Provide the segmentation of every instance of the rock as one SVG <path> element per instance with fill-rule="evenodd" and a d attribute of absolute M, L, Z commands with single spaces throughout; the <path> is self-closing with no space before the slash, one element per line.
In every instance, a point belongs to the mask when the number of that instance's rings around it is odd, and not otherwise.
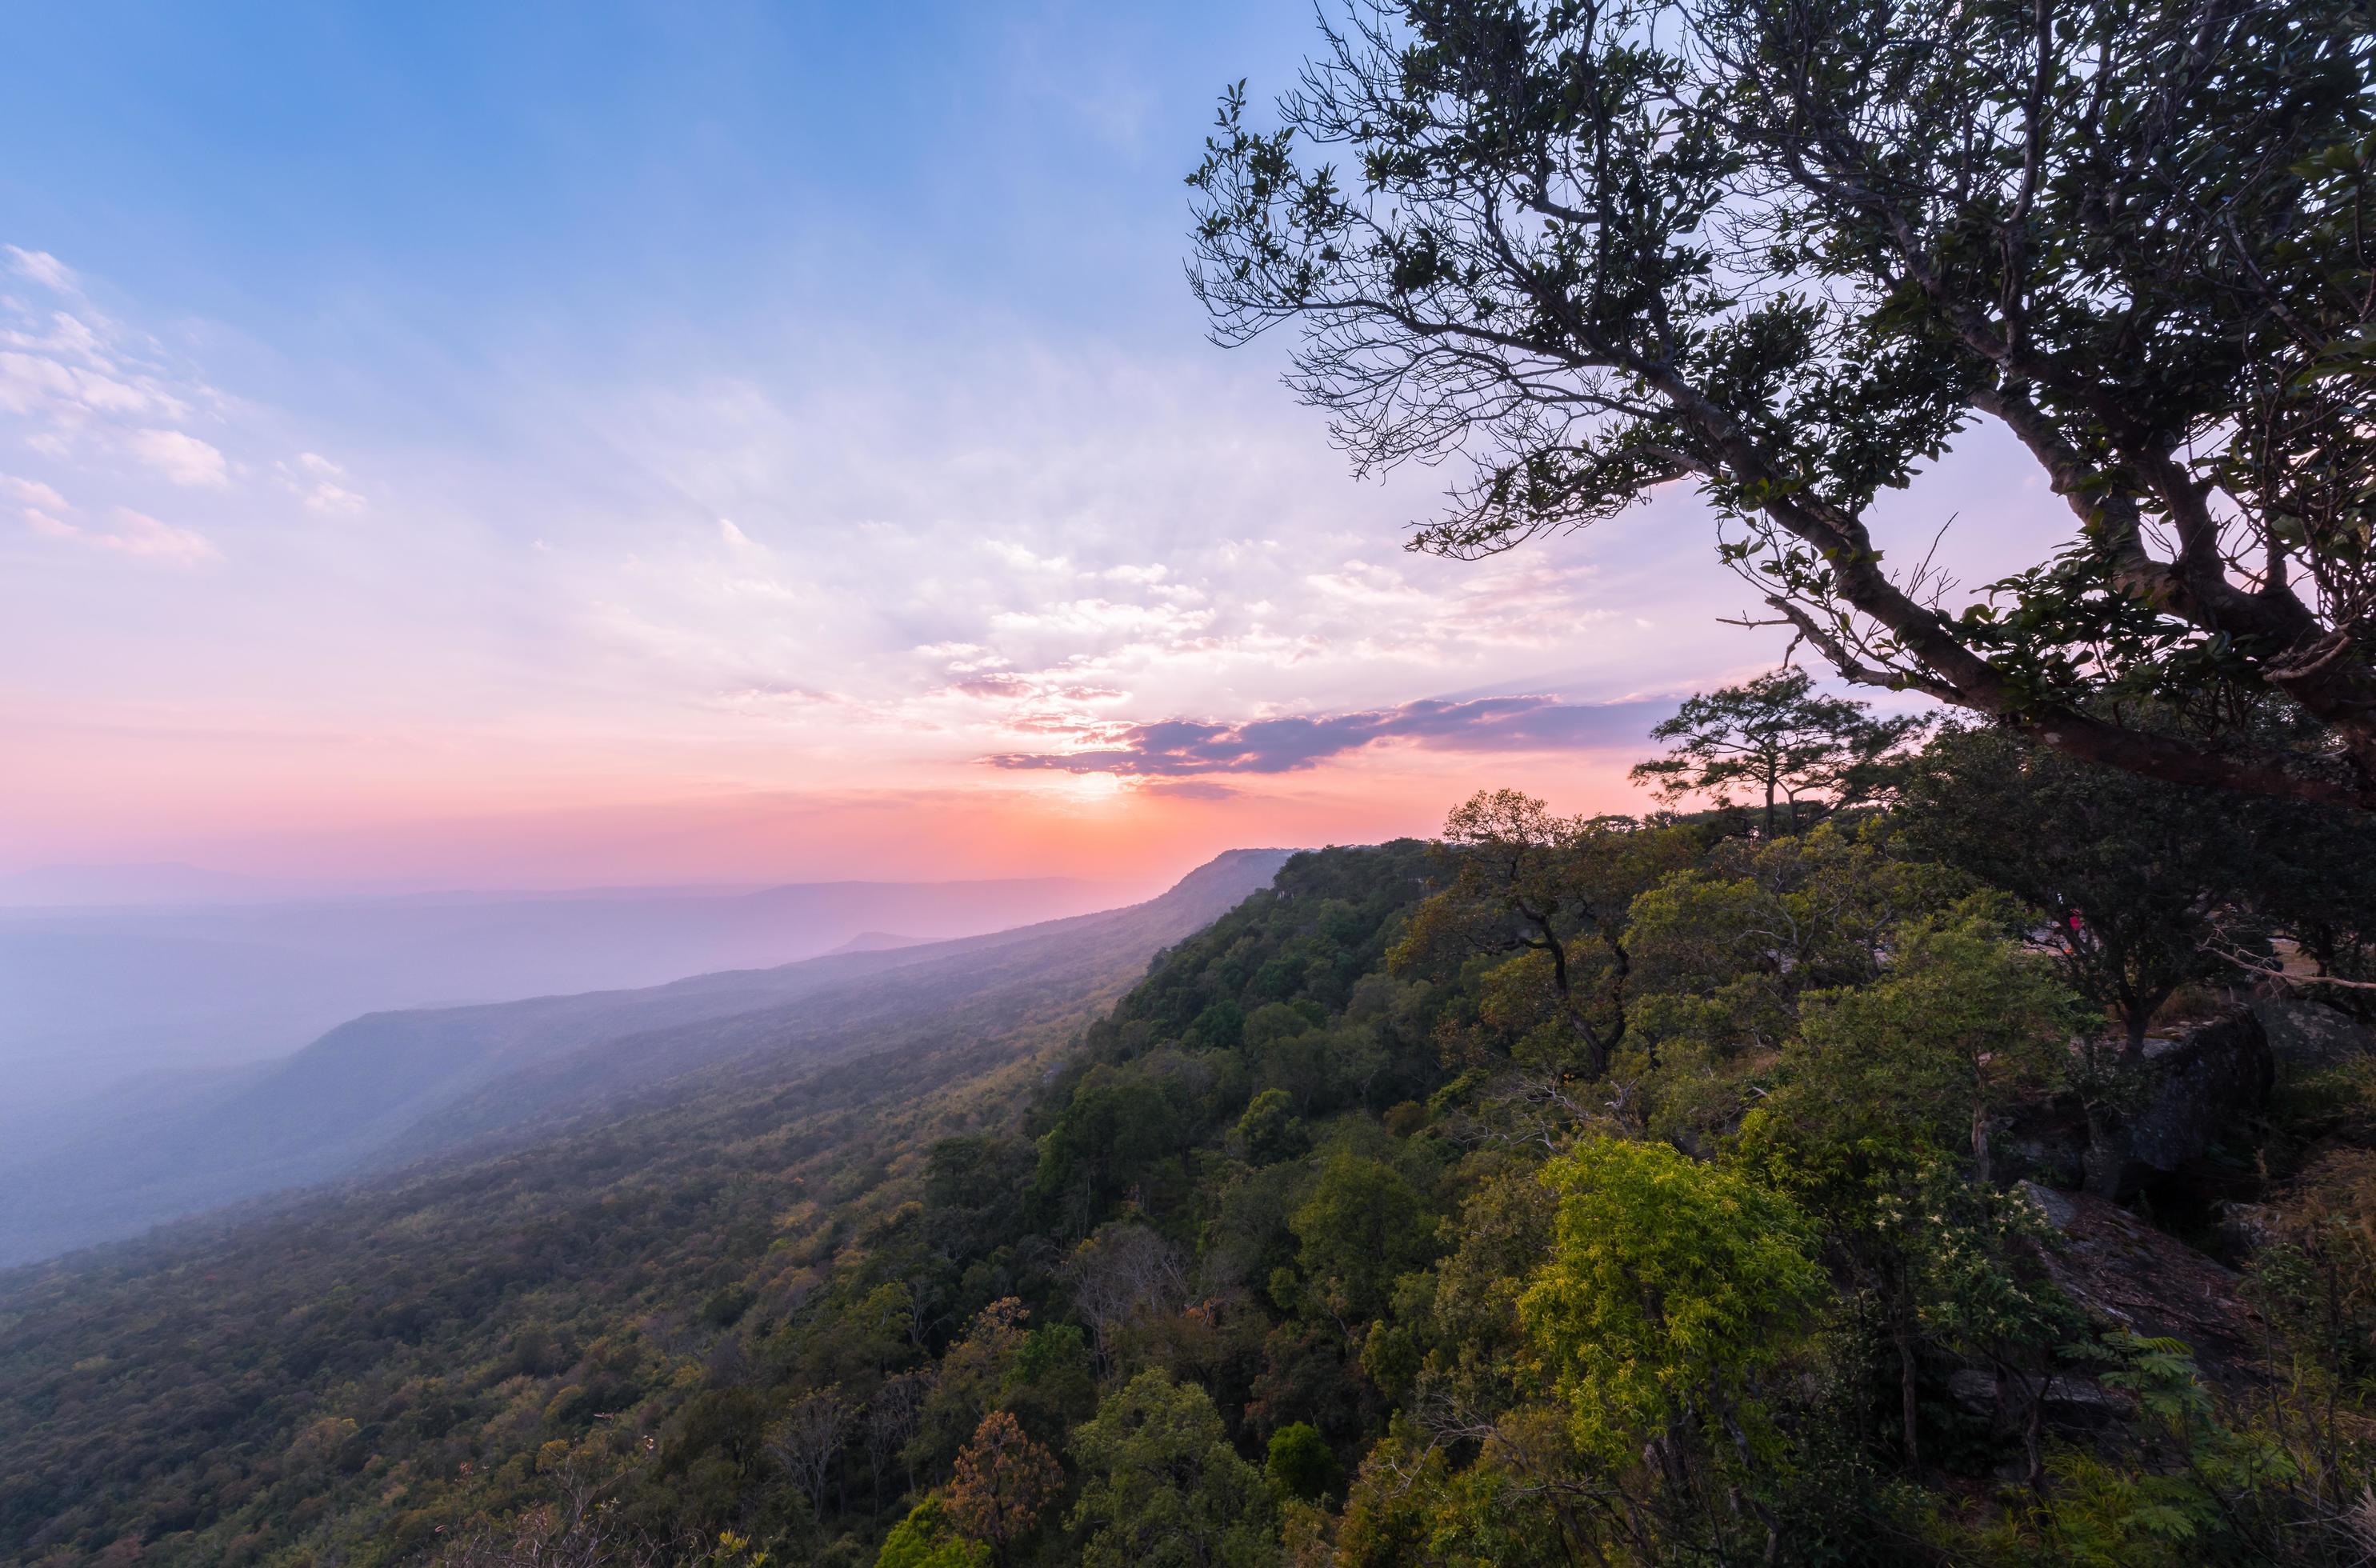
<path fill-rule="evenodd" d="M 2251 1010 L 2239 1008 L 2195 1029 L 2154 1054 L 2149 1063 L 2150 1087 L 2146 1102 L 2121 1132 L 2117 1144 L 2088 1150 L 2085 1187 L 2101 1197 L 2120 1197 L 2134 1193 L 2155 1175 L 2168 1175 L 2204 1153 L 2235 1119 L 2261 1108 L 2275 1080 L 2274 1059 L 2263 1023 Z"/>
<path fill-rule="evenodd" d="M 2101 1431 L 2126 1417 L 2134 1408 L 2131 1400 L 2094 1381 L 2064 1373 L 2057 1375 L 2044 1392 L 2045 1421 L 2050 1426 L 2067 1431 Z M 1994 1374 L 1986 1369 L 1965 1368 L 1950 1374 L 1948 1388 L 1951 1398 L 1968 1415 L 1983 1418 L 1997 1417 L 1998 1384 Z"/>
<path fill-rule="evenodd" d="M 2018 1125 L 1999 1152 L 1997 1168 L 2001 1177 L 2028 1177 L 2049 1186 L 2079 1186 L 2085 1182 L 2086 1139 L 2085 1123 L 2077 1118 L 2036 1114 Z"/>
<path fill-rule="evenodd" d="M 2049 1277 L 2083 1310 L 2106 1328 L 2185 1341 L 2207 1381 L 2221 1383 L 2249 1381 L 2266 1344 L 2267 1326 L 2240 1293 L 2240 1277 L 2208 1256 L 2146 1225 L 2111 1203 L 2086 1194 L 2052 1191 L 2024 1181 L 2016 1189 L 2038 1207 L 2062 1243 L 2043 1253 L 2041 1262 Z"/>
<path fill-rule="evenodd" d="M 2237 1259 L 2248 1258 L 2275 1239 L 2277 1212 L 2271 1206 L 2231 1201 L 2218 1205 L 2216 1232 L 2222 1255 Z"/>
<path fill-rule="evenodd" d="M 1948 1385 L 1950 1396 L 1966 1414 L 1985 1418 L 1994 1411 L 1996 1401 L 1996 1379 L 1990 1372 L 1981 1369 L 1957 1369 L 1950 1375 Z"/>
<path fill-rule="evenodd" d="M 2134 1401 L 2124 1394 L 2108 1388 L 2094 1380 L 2058 1374 L 2045 1393 L 2046 1417 L 2049 1423 L 2067 1430 L 2103 1430 L 2123 1420 L 2135 1411 Z"/>
<path fill-rule="evenodd" d="M 2315 1001 L 2288 997 L 2257 1002 L 2250 1009 L 2262 1027 L 2274 1057 L 2290 1068 L 2313 1070 L 2336 1064 L 2376 1051 L 2376 1035 L 2340 1010 Z"/>
<path fill-rule="evenodd" d="M 2154 1063 L 2154 1088 L 2148 1105 L 2130 1123 L 2130 1157 L 2165 1174 L 2204 1153 L 2236 1117 L 2263 1106 L 2274 1081 L 2274 1061 L 2263 1024 L 2251 1011 L 2239 1009 L 2192 1032 Z"/>

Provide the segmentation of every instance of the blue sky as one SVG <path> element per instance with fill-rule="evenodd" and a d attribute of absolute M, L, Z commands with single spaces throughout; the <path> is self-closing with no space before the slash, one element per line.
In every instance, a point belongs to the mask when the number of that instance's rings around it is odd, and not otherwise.
<path fill-rule="evenodd" d="M 248 332 L 307 381 L 363 353 L 421 351 L 484 365 L 508 352 L 581 353 L 589 364 L 732 332 L 769 332 L 789 310 L 834 308 L 878 322 L 956 325 L 980 310 L 1144 342 L 1195 330 L 1194 308 L 1177 284 L 1182 175 L 1218 86 L 1261 59 L 1290 59 L 1306 29 L 1294 8 L 700 6 L 133 6 L 99 4 L 27 9 L 11 26 L 21 58 L 40 61 L 6 110 L 12 154 L 0 185 L 13 226 L 128 291 Z"/>
<path fill-rule="evenodd" d="M 1183 187 L 1224 82 L 1284 86 L 1311 39 L 1309 13 L 1291 6 L 76 6 L 12 18 L 19 80 L 0 118 L 0 713 L 30 759 L 0 780 L 0 865 L 162 859 L 267 873 L 537 883 L 1135 867 L 1153 874 L 1234 843 L 1346 840 L 1426 829 L 1471 788 L 1515 781 L 1574 809 L 1624 806 L 1623 768 L 1659 703 L 1770 664 L 1781 644 L 1711 624 L 1740 606 L 1690 498 L 1668 495 L 1585 540 L 1468 567 L 1403 553 L 1403 525 L 1432 508 L 1433 475 L 1355 485 L 1313 415 L 1277 386 L 1277 350 L 1215 350 L 1182 282 Z M 1106 753 L 1175 721 L 1223 737 L 1285 718 L 1344 741 L 1259 778 L 993 766 L 1050 752 Z M 1981 453 L 1961 455 L 1904 517 L 1926 537 L 1946 507 L 2024 508 Z M 2010 559 L 1984 527 L 1972 560 Z"/>

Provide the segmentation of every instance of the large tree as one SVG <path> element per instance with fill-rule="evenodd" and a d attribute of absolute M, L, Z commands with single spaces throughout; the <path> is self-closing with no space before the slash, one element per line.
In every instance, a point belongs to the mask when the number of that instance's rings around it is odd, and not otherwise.
<path fill-rule="evenodd" d="M 2220 976 L 2232 967 L 2216 950 L 2223 912 L 2248 909 L 2265 872 L 2256 835 L 2231 798 L 2200 788 L 2166 785 L 2081 763 L 1993 731 L 1966 730 L 1944 733 L 1928 748 L 1908 782 L 1900 826 L 1908 847 L 2023 899 L 2037 919 L 2037 940 L 2057 957 L 2073 990 L 2122 1021 L 2128 1058 L 2140 1060 L 2153 1016 L 2182 985 Z"/>
<path fill-rule="evenodd" d="M 1797 832 L 1804 803 L 1843 807 L 1869 800 L 1885 789 L 1894 751 L 1923 727 L 1911 716 L 1876 720 L 1862 703 L 1817 695 L 1805 671 L 1783 669 L 1759 676 L 1743 685 L 1693 695 L 1650 733 L 1655 740 L 1670 742 L 1668 755 L 1634 766 L 1631 776 L 1672 803 L 1698 794 L 1729 804 L 1734 785 L 1746 785 L 1763 796 L 1762 836 L 1770 839 L 1783 823 Z"/>
<path fill-rule="evenodd" d="M 1918 691 L 2001 719 L 2072 754 L 2168 780 L 2376 809 L 2376 353 L 2374 28 L 2362 0 L 1353 0 L 1267 128 L 1251 122 L 1242 88 L 1230 93 L 1194 185 L 1194 285 L 1225 344 L 1292 322 L 1302 329 L 1290 386 L 1327 410 L 1359 468 L 1465 457 L 1475 469 L 1415 547 L 1467 558 L 1611 516 L 1668 482 L 1696 483 L 1720 517 L 1721 553 L 1786 624 L 1855 682 Z M 1983 419 L 2011 433 L 2073 517 L 2070 540 L 2049 559 L 1960 605 L 1919 548 L 1885 564 L 1871 505 Z M 2274 702 L 2303 719 L 2300 747 L 2253 745 L 2270 728 L 2178 731 L 2124 720 L 2113 696 L 2142 692 L 2216 711 Z"/>
<path fill-rule="evenodd" d="M 1447 885 L 1419 907 L 1391 956 L 1396 969 L 1408 972 L 1448 958 L 1455 965 L 1477 954 L 1519 954 L 1539 960 L 1554 1006 L 1579 1047 L 1586 1075 L 1598 1078 L 1626 1035 L 1629 958 L 1622 937 L 1632 900 L 1669 873 L 1685 866 L 1699 849 L 1699 837 L 1687 829 L 1646 827 L 1626 816 L 1561 818 L 1543 802 L 1513 790 L 1479 792 L 1448 814 L 1439 852 L 1454 872 Z"/>

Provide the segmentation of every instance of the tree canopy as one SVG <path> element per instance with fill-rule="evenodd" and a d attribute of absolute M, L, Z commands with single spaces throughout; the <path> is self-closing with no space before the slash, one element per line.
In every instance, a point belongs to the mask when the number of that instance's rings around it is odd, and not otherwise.
<path fill-rule="evenodd" d="M 1891 753 L 1924 727 L 1916 718 L 1875 719 L 1863 703 L 1815 694 L 1812 678 L 1803 671 L 1785 669 L 1763 674 L 1741 685 L 1693 695 L 1651 731 L 1652 739 L 1669 743 L 1669 754 L 1636 765 L 1631 774 L 1670 802 L 1701 794 L 1729 804 L 1733 787 L 1745 784 L 1762 799 L 1762 833 L 1770 839 L 1779 828 L 1798 829 L 1803 806 L 1831 807 L 1859 804 L 1885 788 Z"/>
<path fill-rule="evenodd" d="M 1662 484 L 1693 483 L 1719 516 L 1720 554 L 1787 626 L 1854 682 L 1928 693 L 2084 757 L 2168 780 L 2376 808 L 2376 442 L 2371 442 L 2376 36 L 2360 0 L 2083 0 L 2046 6 L 1999 0 L 1404 0 L 1346 6 L 1266 128 L 1234 88 L 1194 173 L 1193 285 L 1227 345 L 1289 323 L 1301 330 L 1290 386 L 1326 410 L 1358 468 L 1464 458 L 1472 469 L 1414 547 L 1469 558 L 1611 517 Z M 1921 549 L 1883 552 L 1871 507 L 1984 419 L 2010 433 L 2072 517 L 2061 549 L 1962 604 Z M 2116 699 L 2148 694 L 2178 703 L 2190 725 L 2148 724 Z M 2233 721 L 2256 707 L 2289 720 L 2275 730 Z"/>

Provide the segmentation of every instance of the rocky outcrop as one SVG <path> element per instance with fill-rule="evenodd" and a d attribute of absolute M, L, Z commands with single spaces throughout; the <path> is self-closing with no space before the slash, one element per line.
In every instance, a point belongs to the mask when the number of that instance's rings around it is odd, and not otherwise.
<path fill-rule="evenodd" d="M 2041 1413 L 2048 1427 L 2061 1432 L 2082 1432 L 2108 1428 L 2134 1411 L 2134 1400 L 2095 1381 L 2065 1373 L 2055 1375 L 2037 1395 L 2045 1407 Z M 1966 1415 L 1994 1419 L 2002 1413 L 2007 1391 L 1995 1374 L 1986 1369 L 1966 1368 L 1954 1371 L 1948 1379 L 1948 1395 Z"/>
<path fill-rule="evenodd" d="M 2376 1052 L 2376 1034 L 2346 1014 L 2323 1003 L 2288 996 L 2254 1003 L 2250 1011 L 2262 1027 L 2273 1056 L 2289 1070 L 2318 1070 Z"/>
<path fill-rule="evenodd" d="M 2157 1171 L 2167 1173 L 2204 1153 L 2237 1116 L 2262 1107 L 2274 1083 L 2274 1060 L 2261 1019 L 2248 1010 L 2238 1010 L 2196 1029 L 2154 1061 L 2152 1099 L 2131 1123 L 2130 1156 Z"/>
<path fill-rule="evenodd" d="M 2107 1143 L 2086 1152 L 2086 1189 L 2101 1197 L 2122 1197 L 2202 1157 L 2234 1121 L 2261 1108 L 2275 1082 L 2275 1061 L 2262 1020 L 2250 1009 L 2237 1009 L 2153 1051 L 2146 1065 L 2150 1077 L 2145 1102 Z"/>
<path fill-rule="evenodd" d="M 2106 1328 L 2181 1340 L 2191 1347 L 2206 1380 L 2230 1384 L 2248 1380 L 2265 1351 L 2267 1325 L 2241 1294 L 2241 1277 L 2198 1251 L 2150 1227 L 2109 1201 L 2085 1194 L 2058 1192 L 2025 1181 L 2017 1189 L 2038 1207 L 2061 1239 L 2061 1245 L 2045 1251 L 2041 1262 L 2049 1277 L 2083 1310 Z"/>

